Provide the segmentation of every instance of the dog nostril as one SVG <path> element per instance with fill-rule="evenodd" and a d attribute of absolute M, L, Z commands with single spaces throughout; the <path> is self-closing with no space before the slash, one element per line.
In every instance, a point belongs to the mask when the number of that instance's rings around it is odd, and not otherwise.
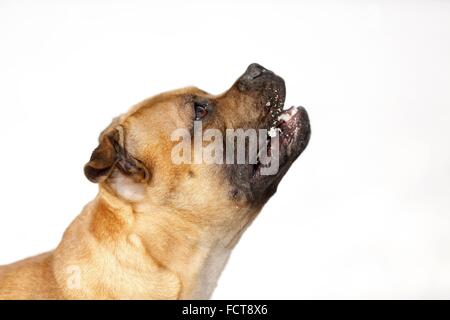
<path fill-rule="evenodd" d="M 247 90 L 254 89 L 259 89 L 268 81 L 273 80 L 274 73 L 271 71 L 256 63 L 252 63 L 254 64 L 250 64 L 242 76 L 238 79 L 237 86 L 238 90 L 242 91 L 242 92 Z"/>
<path fill-rule="evenodd" d="M 252 63 L 247 69 L 246 73 L 245 73 L 250 80 L 251 78 L 251 80 L 256 78 L 262 74 L 268 71 L 267 69 L 256 63 Z"/>

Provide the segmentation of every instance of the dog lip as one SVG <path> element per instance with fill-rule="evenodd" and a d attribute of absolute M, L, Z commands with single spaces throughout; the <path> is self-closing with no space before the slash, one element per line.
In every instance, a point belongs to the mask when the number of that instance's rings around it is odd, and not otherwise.
<path fill-rule="evenodd" d="M 292 107 L 281 114 L 279 118 L 281 118 L 278 126 L 280 129 L 280 137 L 282 145 L 290 145 L 296 141 L 301 144 L 306 143 L 309 139 L 310 131 L 310 127 L 309 118 L 306 109 L 300 106 L 298 107 Z M 304 147 L 300 149 L 300 152 L 303 151 Z"/>

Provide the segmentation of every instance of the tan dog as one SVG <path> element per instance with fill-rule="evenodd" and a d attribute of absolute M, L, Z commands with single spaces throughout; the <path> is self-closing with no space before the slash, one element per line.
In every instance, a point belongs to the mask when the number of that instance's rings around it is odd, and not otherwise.
<path fill-rule="evenodd" d="M 59 246 L 53 251 L 20 261 L 0 268 L 0 298 L 7 299 L 193 299 L 210 297 L 232 249 L 244 231 L 275 191 L 279 182 L 292 163 L 306 147 L 310 134 L 309 120 L 303 107 L 282 111 L 285 95 L 284 80 L 257 64 L 252 64 L 230 89 L 222 95 L 214 96 L 195 88 L 187 88 L 161 94 L 140 103 L 118 118 L 100 135 L 99 144 L 85 168 L 85 173 L 89 180 L 99 183 L 99 192 L 96 198 L 87 205 L 66 231 Z M 261 175 L 262 163 L 226 164 L 173 164 L 172 151 L 177 142 L 171 140 L 171 135 L 178 127 L 192 130 L 194 120 L 202 121 L 203 128 L 214 128 L 224 132 L 231 128 L 269 128 L 274 124 L 281 130 L 279 134 L 279 172 L 274 175 Z"/>

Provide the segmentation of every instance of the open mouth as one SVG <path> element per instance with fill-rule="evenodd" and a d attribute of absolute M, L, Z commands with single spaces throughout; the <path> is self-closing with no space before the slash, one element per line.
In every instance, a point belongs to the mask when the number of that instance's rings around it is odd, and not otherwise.
<path fill-rule="evenodd" d="M 245 109 L 249 111 L 249 116 L 247 120 L 245 112 L 240 113 L 240 122 L 247 128 L 253 128 L 258 130 L 258 142 L 256 158 L 250 158 L 250 155 L 255 155 L 255 150 L 248 144 L 249 161 L 244 166 L 236 165 L 227 166 L 231 183 L 245 193 L 248 200 L 259 205 L 264 203 L 276 192 L 277 186 L 292 164 L 307 146 L 310 136 L 310 124 L 307 112 L 303 107 L 292 107 L 284 110 L 286 91 L 285 81 L 273 72 L 256 63 L 248 66 L 247 70 L 238 79 L 230 90 L 232 95 L 237 95 L 239 99 L 244 98 L 247 104 Z"/>
<path fill-rule="evenodd" d="M 287 149 L 288 153 L 290 151 L 290 147 L 294 141 L 295 143 L 298 138 L 302 138 L 296 142 L 305 143 L 309 142 L 304 139 L 310 136 L 304 136 L 306 132 L 304 131 L 309 131 L 309 121 L 306 109 L 300 106 L 296 107 L 293 106 L 286 110 L 282 110 L 277 116 L 277 122 L 274 127 L 271 127 L 268 132 L 268 137 L 273 137 L 279 134 L 280 138 L 280 144 Z"/>
<path fill-rule="evenodd" d="M 256 158 L 250 159 L 250 155 L 255 155 L 255 150 L 248 146 L 249 160 L 245 166 L 232 165 L 228 167 L 230 171 L 229 176 L 233 184 L 245 191 L 248 200 L 259 204 L 266 202 L 275 192 L 279 183 L 292 164 L 307 146 L 310 136 L 310 124 L 307 112 L 303 107 L 292 107 L 284 110 L 286 91 L 285 81 L 273 72 L 255 63 L 250 65 L 244 73 L 235 83 L 232 88 L 232 94 L 241 95 L 250 101 L 246 108 L 251 111 L 249 119 L 245 119 L 245 113 L 241 113 L 242 121 L 246 128 L 255 128 L 258 132 L 258 142 Z"/>
<path fill-rule="evenodd" d="M 263 159 L 262 155 L 265 154 L 273 160 L 275 155 L 278 159 L 279 171 L 275 174 L 283 174 L 292 163 L 302 152 L 306 147 L 309 141 L 310 135 L 310 124 L 308 115 L 305 109 L 301 106 L 295 107 L 293 106 L 287 109 L 283 109 L 284 103 L 284 89 L 281 98 L 278 95 L 278 90 L 274 90 L 271 94 L 269 99 L 265 105 L 270 107 L 266 126 L 268 131 L 266 145 L 265 147 L 261 148 L 258 154 L 257 162 L 254 166 L 254 179 L 263 175 L 263 169 L 275 165 Z M 277 145 L 274 144 L 274 139 L 277 139 Z M 274 99 L 276 103 L 271 105 Z"/>

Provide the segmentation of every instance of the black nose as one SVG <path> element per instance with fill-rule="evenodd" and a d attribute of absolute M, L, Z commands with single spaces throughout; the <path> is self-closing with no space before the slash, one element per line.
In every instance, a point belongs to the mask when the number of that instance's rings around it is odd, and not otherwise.
<path fill-rule="evenodd" d="M 242 77 L 243 78 L 247 80 L 252 80 L 257 78 L 263 74 L 266 73 L 272 73 L 271 71 L 266 69 L 262 66 L 256 63 L 250 64 L 246 71 Z"/>

